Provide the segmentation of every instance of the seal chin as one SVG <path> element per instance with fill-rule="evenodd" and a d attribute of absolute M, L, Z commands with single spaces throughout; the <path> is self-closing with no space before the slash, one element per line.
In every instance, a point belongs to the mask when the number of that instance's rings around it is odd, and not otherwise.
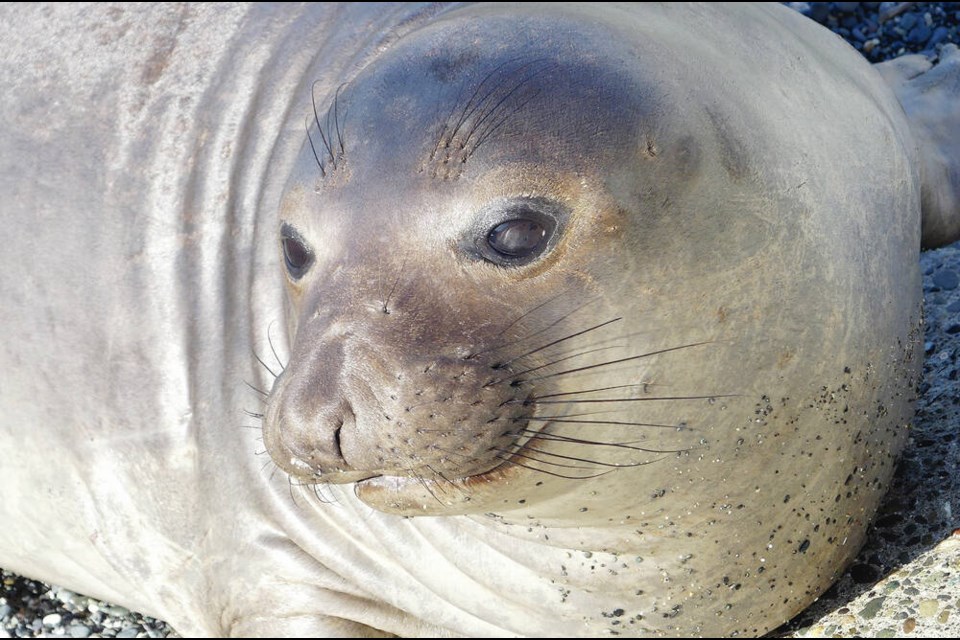
<path fill-rule="evenodd" d="M 502 501 L 502 489 L 521 475 L 524 469 L 505 461 L 487 471 L 461 478 L 447 480 L 435 478 L 384 475 L 359 481 L 355 485 L 355 495 L 367 505 L 384 513 L 407 516 L 440 515 L 461 515 L 488 511 L 490 507 Z"/>

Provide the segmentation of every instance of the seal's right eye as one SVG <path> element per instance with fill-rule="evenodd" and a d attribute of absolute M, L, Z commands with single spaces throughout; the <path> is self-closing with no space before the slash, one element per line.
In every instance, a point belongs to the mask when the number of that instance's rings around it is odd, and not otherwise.
<path fill-rule="evenodd" d="M 313 263 L 314 257 L 312 252 L 306 243 L 298 233 L 288 225 L 284 225 L 281 230 L 281 245 L 287 270 L 291 277 L 296 280 L 303 276 Z"/>

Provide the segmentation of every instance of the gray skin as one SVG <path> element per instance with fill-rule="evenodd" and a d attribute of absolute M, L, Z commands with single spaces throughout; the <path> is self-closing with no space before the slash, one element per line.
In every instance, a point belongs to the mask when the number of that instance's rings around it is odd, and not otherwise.
<path fill-rule="evenodd" d="M 165 618 L 187 635 L 759 635 L 786 621 L 824 591 L 858 550 L 906 435 L 921 361 L 919 244 L 936 245 L 958 235 L 960 54 L 949 48 L 932 70 L 912 57 L 875 70 L 828 31 L 780 6 L 643 5 L 626 8 L 509 6 L 131 7 L 16 6 L 0 24 L 0 208 L 6 229 L 0 283 L 2 329 L 0 565 Z M 515 261 L 491 251 L 490 230 L 511 219 L 533 220 L 549 232 L 535 254 Z"/>

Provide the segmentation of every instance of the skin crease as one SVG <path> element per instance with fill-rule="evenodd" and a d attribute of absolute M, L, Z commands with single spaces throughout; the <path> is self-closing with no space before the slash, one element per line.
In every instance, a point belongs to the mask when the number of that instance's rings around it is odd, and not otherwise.
<path fill-rule="evenodd" d="M 18 452 L 4 460 L 0 565 L 162 617 L 184 635 L 417 636 L 763 635 L 825 591 L 858 549 L 906 435 L 920 363 L 918 246 L 923 242 L 950 241 L 956 190 L 955 120 L 955 52 L 931 70 L 906 63 L 877 72 L 825 29 L 779 6 L 643 5 L 633 6 L 442 5 L 188 6 L 11 8 L 0 37 L 16 62 L 0 64 L 0 197 L 11 237 L 3 254 L 1 366 L 17 373 L 0 386 L 0 450 Z M 519 214 L 554 225 L 542 251 L 523 264 L 500 261 L 485 246 L 491 229 Z M 310 265 L 293 278 L 284 264 L 283 237 L 303 243 Z"/>

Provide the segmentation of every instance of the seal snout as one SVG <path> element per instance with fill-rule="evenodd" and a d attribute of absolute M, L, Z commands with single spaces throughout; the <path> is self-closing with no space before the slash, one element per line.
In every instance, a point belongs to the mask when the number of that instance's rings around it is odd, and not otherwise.
<path fill-rule="evenodd" d="M 339 360 L 335 355 L 324 359 L 325 367 L 296 365 L 289 367 L 275 387 L 264 421 L 265 444 L 275 462 L 290 474 L 313 482 L 348 483 L 379 476 L 461 478 L 483 473 L 502 463 L 502 452 L 511 446 L 532 410 L 520 395 L 530 392 L 508 384 L 490 385 L 491 365 L 455 357 L 422 361 L 413 367 L 407 362 L 392 363 L 385 353 L 352 354 L 361 347 L 348 347 L 353 361 L 378 362 L 361 372 L 332 366 Z"/>

